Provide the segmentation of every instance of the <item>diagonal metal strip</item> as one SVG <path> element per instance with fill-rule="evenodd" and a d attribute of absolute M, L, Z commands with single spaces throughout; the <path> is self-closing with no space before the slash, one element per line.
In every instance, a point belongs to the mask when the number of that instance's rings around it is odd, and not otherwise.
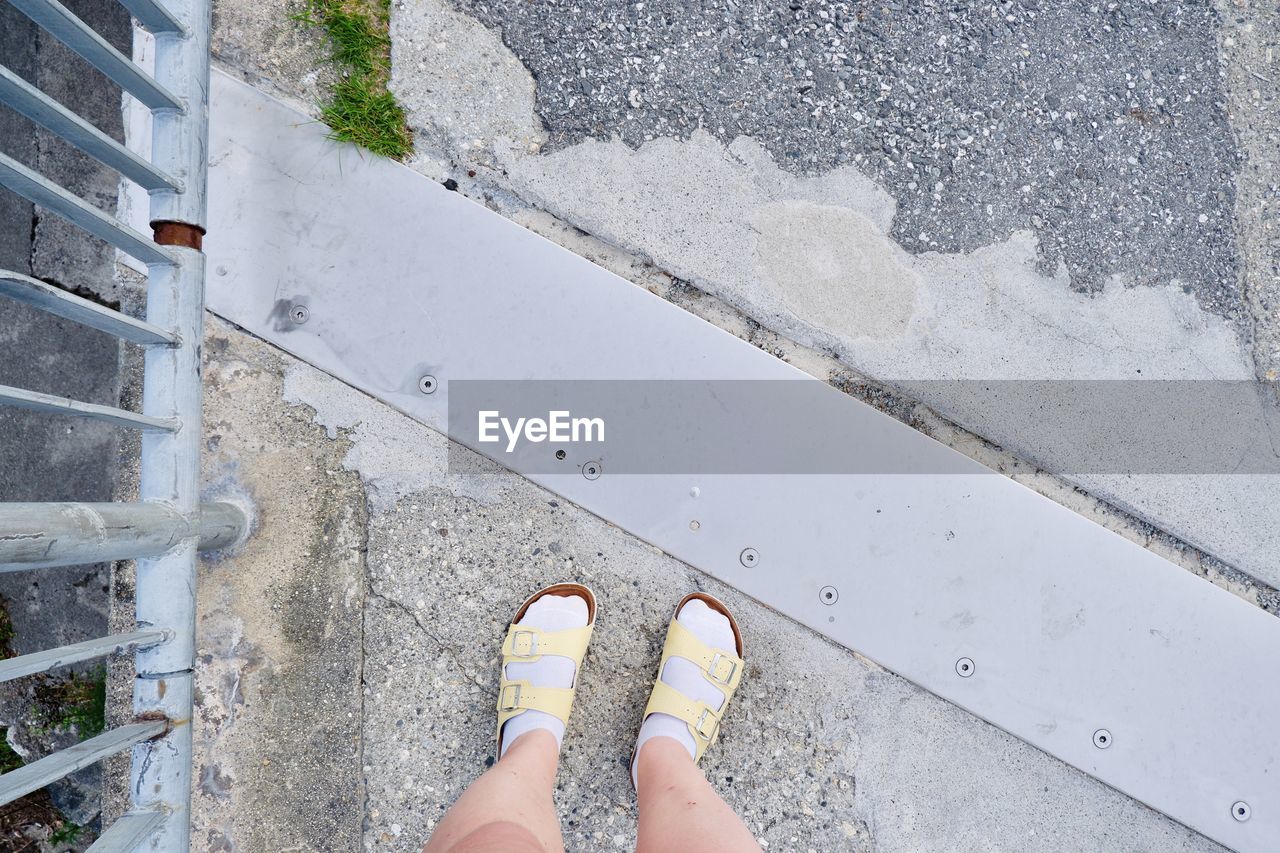
<path fill-rule="evenodd" d="M 532 474 L 532 479 L 992 723 L 1211 837 L 1238 850 L 1280 850 L 1280 739 L 1273 715 L 1279 698 L 1280 620 L 1002 476 L 993 475 L 921 434 L 856 401 L 838 402 L 851 441 L 874 441 L 905 457 L 953 455 L 954 473 L 862 475 L 608 475 L 587 478 L 583 459 L 569 460 L 569 473 Z M 411 171 L 325 140 L 324 128 L 244 85 L 215 73 L 212 117 L 208 304 L 220 315 L 429 425 L 445 429 L 449 382 L 472 379 L 783 379 L 808 381 L 797 370 Z M 427 394 L 418 384 L 425 374 L 437 378 Z"/>

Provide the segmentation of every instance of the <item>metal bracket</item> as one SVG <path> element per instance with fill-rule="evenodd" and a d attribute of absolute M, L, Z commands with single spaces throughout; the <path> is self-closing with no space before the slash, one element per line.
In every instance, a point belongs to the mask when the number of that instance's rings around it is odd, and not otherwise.
<path fill-rule="evenodd" d="M 1226 845 L 1242 850 L 1280 850 L 1279 620 L 1012 481 L 979 468 L 945 475 L 621 475 L 606 457 L 568 455 L 563 473 L 535 474 L 533 480 L 969 711 Z M 242 83 L 214 74 L 210 179 L 209 306 L 226 318 L 436 429 L 445 429 L 449 383 L 463 379 L 775 379 L 813 381 L 785 363 L 399 165 L 326 140 L 324 128 Z M 841 410 L 850 440 L 877 441 L 907 456 L 951 453 L 920 433 L 846 397 Z M 288 321 L 281 312 L 301 299 L 311 314 L 305 326 Z M 437 393 L 423 393 L 422 376 L 440 380 Z"/>

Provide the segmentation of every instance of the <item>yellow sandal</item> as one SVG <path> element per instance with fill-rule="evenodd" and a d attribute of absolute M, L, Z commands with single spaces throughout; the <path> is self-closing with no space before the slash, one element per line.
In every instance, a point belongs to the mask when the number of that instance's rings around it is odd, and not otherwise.
<path fill-rule="evenodd" d="M 503 645 L 498 704 L 497 755 L 502 755 L 502 729 L 507 721 L 529 710 L 537 710 L 558 718 L 567 725 L 583 661 L 595 623 L 596 613 L 596 600 L 592 591 L 584 585 L 573 583 L 557 583 L 536 592 L 523 603 L 513 618 Z M 588 606 L 588 623 L 583 627 L 547 632 L 534 627 L 517 624 L 533 602 L 549 594 L 582 597 Z M 530 663 L 537 661 L 543 655 L 563 656 L 575 662 L 574 686 L 569 688 L 535 687 L 527 680 L 511 680 L 506 677 L 507 664 L 515 662 Z"/>
<path fill-rule="evenodd" d="M 742 636 L 735 619 L 724 604 L 709 594 L 698 592 L 685 596 L 676 607 L 668 628 L 657 676 L 641 722 L 653 713 L 667 714 L 684 722 L 693 736 L 696 752 L 695 763 L 699 761 L 705 752 L 717 739 L 721 722 L 742 676 L 744 665 Z M 710 647 L 677 621 L 677 617 L 683 607 L 695 598 L 728 619 L 735 638 L 735 652 Z M 716 709 L 677 690 L 660 679 L 670 657 L 684 658 L 698 667 L 705 679 L 724 695 L 724 702 Z"/>

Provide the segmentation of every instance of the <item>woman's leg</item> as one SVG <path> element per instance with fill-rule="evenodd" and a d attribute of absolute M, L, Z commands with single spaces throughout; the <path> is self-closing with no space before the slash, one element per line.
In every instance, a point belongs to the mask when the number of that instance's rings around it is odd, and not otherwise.
<path fill-rule="evenodd" d="M 552 797 L 559 747 L 557 740 L 547 729 L 533 729 L 512 741 L 499 761 L 471 784 L 445 815 L 424 848 L 424 853 L 538 853 L 563 850 L 560 828 Z"/>
<path fill-rule="evenodd" d="M 504 721 L 498 762 L 469 786 L 445 815 L 424 848 L 424 853 L 455 851 L 463 853 L 538 853 L 542 851 L 563 851 L 563 842 L 552 796 L 564 721 L 552 713 L 536 710 L 536 703 Z M 503 656 L 504 685 L 510 679 L 527 691 L 550 687 L 550 693 L 572 687 L 576 679 L 575 659 L 555 654 L 538 655 L 533 648 L 517 653 L 512 644 L 518 627 L 527 627 L 533 643 L 547 643 L 549 650 L 558 640 L 563 650 L 566 630 L 585 647 L 586 637 L 578 636 L 593 617 L 594 597 L 584 586 L 558 583 L 539 592 L 517 612 L 517 625 L 511 627 Z M 521 687 L 513 687 L 518 706 Z"/>
<path fill-rule="evenodd" d="M 718 853 L 732 851 L 760 851 L 760 846 L 741 820 L 708 783 L 683 744 L 669 737 L 656 736 L 642 743 L 637 759 L 639 819 L 637 853 L 660 853 L 677 850 L 687 853 Z"/>

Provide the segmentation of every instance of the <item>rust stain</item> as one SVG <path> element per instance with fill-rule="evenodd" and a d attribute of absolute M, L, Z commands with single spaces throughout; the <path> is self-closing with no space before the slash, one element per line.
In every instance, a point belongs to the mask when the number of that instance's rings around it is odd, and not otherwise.
<path fill-rule="evenodd" d="M 157 221 L 151 223 L 154 233 L 154 239 L 157 244 L 181 246 L 201 250 L 204 230 L 198 226 L 186 223 L 166 221 Z"/>

